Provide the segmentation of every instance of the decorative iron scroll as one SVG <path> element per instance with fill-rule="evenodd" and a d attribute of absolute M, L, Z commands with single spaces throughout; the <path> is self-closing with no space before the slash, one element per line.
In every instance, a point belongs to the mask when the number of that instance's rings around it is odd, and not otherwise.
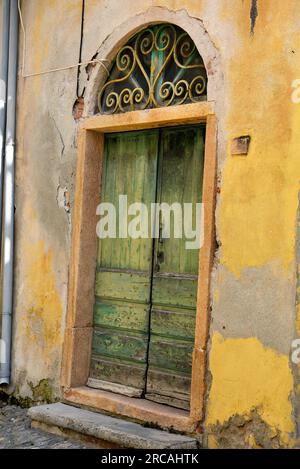
<path fill-rule="evenodd" d="M 206 99 L 207 87 L 207 76 L 203 61 L 189 35 L 180 28 L 172 24 L 152 26 L 142 31 L 132 38 L 127 45 L 121 48 L 112 67 L 110 75 L 100 92 L 98 98 L 98 105 L 101 113 L 108 114 L 188 103 Z"/>

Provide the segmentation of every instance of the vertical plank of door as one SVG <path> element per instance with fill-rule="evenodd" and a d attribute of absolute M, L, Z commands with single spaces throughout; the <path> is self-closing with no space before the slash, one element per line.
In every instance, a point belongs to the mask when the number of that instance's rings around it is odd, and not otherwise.
<path fill-rule="evenodd" d="M 184 236 L 180 239 L 174 239 L 174 220 L 172 219 L 170 230 L 171 237 L 164 240 L 163 244 L 156 242 L 152 294 L 151 325 L 146 397 L 159 402 L 167 403 L 176 407 L 189 408 L 192 357 L 196 304 L 197 278 L 199 260 L 198 256 L 199 250 L 187 250 L 185 244 L 186 240 Z M 201 188 L 202 184 L 204 148 L 204 127 L 191 127 L 187 128 L 162 129 L 161 136 L 160 164 L 158 202 L 164 202 L 170 205 L 175 202 L 179 202 L 182 207 L 185 202 L 193 203 L 193 211 L 197 202 L 201 202 L 202 192 Z M 164 259 L 158 259 L 157 254 L 158 249 L 164 253 Z"/>
<path fill-rule="evenodd" d="M 116 238 L 107 238 L 100 240 L 96 278 L 94 320 L 93 348 L 89 386 L 114 390 L 119 389 L 125 394 L 139 396 L 144 391 L 148 343 L 152 250 L 152 240 L 143 238 L 135 239 L 129 237 L 121 238 L 117 234 Z M 150 204 L 155 201 L 157 163 L 158 129 L 149 131 L 112 134 L 106 137 L 105 179 L 102 192 L 102 201 L 112 203 L 116 208 L 118 217 L 119 195 L 128 195 L 128 206 L 134 202 L 144 202 L 150 211 Z"/>

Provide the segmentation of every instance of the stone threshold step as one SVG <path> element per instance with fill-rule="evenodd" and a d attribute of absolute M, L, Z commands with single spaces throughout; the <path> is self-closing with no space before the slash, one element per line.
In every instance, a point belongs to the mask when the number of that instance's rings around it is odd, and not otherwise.
<path fill-rule="evenodd" d="M 100 447 L 102 442 L 107 444 L 101 447 L 153 449 L 193 449 L 197 448 L 197 440 L 191 437 L 175 434 L 160 430 L 144 427 L 142 425 L 83 409 L 61 403 L 54 403 L 56 404 L 42 405 L 30 408 L 28 413 L 32 420 L 32 426 L 38 428 L 55 433 L 65 434 L 71 436 L 83 437 L 86 441 L 90 438 L 94 443 L 98 441 Z"/>

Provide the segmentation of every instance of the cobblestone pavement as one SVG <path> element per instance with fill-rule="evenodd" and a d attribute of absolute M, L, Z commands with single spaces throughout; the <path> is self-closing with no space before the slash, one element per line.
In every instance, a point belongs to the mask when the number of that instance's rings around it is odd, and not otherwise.
<path fill-rule="evenodd" d="M 13 405 L 7 405 L 0 402 L 0 449 L 53 449 L 74 449 L 87 448 L 82 443 L 76 442 L 38 430 L 30 428 L 30 420 L 27 414 L 27 410 Z"/>

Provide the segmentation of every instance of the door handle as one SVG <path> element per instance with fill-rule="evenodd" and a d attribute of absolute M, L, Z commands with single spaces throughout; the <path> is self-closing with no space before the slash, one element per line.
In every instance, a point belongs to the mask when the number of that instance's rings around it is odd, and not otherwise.
<path fill-rule="evenodd" d="M 161 211 L 159 213 L 159 235 L 158 240 L 159 244 L 163 244 L 164 241 L 163 236 L 163 227 Z"/>
<path fill-rule="evenodd" d="M 163 234 L 163 227 L 161 211 L 159 213 L 159 231 L 158 242 L 156 258 L 156 270 L 159 271 L 160 269 L 160 264 L 164 262 L 164 258 L 163 245 L 164 241 Z"/>
<path fill-rule="evenodd" d="M 164 252 L 162 251 L 158 251 L 157 256 L 157 260 L 159 263 L 163 263 L 164 261 Z"/>

